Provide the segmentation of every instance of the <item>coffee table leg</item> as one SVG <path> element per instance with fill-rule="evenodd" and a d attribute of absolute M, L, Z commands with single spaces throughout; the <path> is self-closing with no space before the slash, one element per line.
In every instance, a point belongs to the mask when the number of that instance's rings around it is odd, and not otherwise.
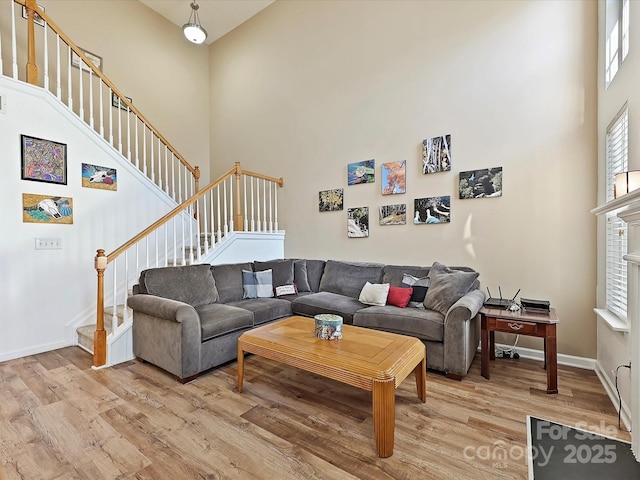
<path fill-rule="evenodd" d="M 417 389 L 418 396 L 423 403 L 427 402 L 426 401 L 426 359 L 423 357 L 422 359 L 414 369 Z"/>
<path fill-rule="evenodd" d="M 387 380 L 374 380 L 373 385 L 372 399 L 373 407 L 373 419 L 377 453 L 379 457 L 384 458 L 391 456 L 393 453 L 395 421 L 395 379 Z"/>
<path fill-rule="evenodd" d="M 237 388 L 239 393 L 242 393 L 243 384 L 244 364 L 244 353 L 240 342 L 238 342 L 237 371 Z"/>

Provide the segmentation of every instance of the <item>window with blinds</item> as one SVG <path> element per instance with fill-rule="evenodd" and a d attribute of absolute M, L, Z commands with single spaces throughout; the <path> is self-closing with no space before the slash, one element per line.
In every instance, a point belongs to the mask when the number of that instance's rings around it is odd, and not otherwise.
<path fill-rule="evenodd" d="M 627 224 L 615 215 L 610 213 L 606 219 L 606 302 L 608 310 L 626 319 L 627 311 L 627 265 L 623 257 L 627 252 Z M 628 170 L 628 110 L 626 104 L 607 129 L 606 140 L 606 155 L 607 201 L 614 199 L 614 183 L 616 174 Z"/>

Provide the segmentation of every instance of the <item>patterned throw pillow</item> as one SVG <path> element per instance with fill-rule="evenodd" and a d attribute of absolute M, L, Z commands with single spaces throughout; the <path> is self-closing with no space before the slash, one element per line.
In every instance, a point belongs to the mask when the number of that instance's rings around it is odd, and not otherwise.
<path fill-rule="evenodd" d="M 422 309 L 426 308 L 423 303 L 427 293 L 428 288 L 430 284 L 430 280 L 429 276 L 420 278 L 404 273 L 402 281 L 402 286 L 414 288 L 408 305 L 407 306 Z"/>
<path fill-rule="evenodd" d="M 242 270 L 243 278 L 243 299 L 258 298 L 264 298 L 273 297 L 273 293 L 272 270 L 267 270 L 256 272 Z"/>

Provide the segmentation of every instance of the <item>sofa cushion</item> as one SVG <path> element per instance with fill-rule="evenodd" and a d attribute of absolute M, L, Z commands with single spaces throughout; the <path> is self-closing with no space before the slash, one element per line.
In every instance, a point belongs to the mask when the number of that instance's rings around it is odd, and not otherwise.
<path fill-rule="evenodd" d="M 204 341 L 236 331 L 252 327 L 254 323 L 254 315 L 251 311 L 224 304 L 215 303 L 194 308 L 199 315 L 200 319 L 202 337 L 202 341 Z"/>
<path fill-rule="evenodd" d="M 407 307 L 412 295 L 413 290 L 412 287 L 400 287 L 390 286 L 387 299 L 387 304 L 403 308 Z"/>
<path fill-rule="evenodd" d="M 362 303 L 369 305 L 376 305 L 380 306 L 386 304 L 389 291 L 389 284 L 373 284 L 369 282 L 366 282 L 360 293 L 358 300 Z"/>
<path fill-rule="evenodd" d="M 307 276 L 309 285 L 312 292 L 318 292 L 321 280 L 323 275 L 326 262 L 323 260 L 312 260 L 306 259 L 307 272 Z"/>
<path fill-rule="evenodd" d="M 186 303 L 194 307 L 214 303 L 218 300 L 218 292 L 215 281 L 208 264 L 174 267 L 164 267 L 148 269 L 141 272 L 139 280 L 140 290 L 145 293 Z"/>
<path fill-rule="evenodd" d="M 253 270 L 252 264 L 248 262 L 244 263 L 228 264 L 216 265 L 212 265 L 211 270 L 215 279 L 219 297 L 218 301 L 221 303 L 227 303 L 233 301 L 241 300 L 243 295 L 243 283 L 242 270 Z"/>
<path fill-rule="evenodd" d="M 388 306 L 373 306 L 356 312 L 353 318 L 353 325 L 413 336 L 423 340 L 428 340 L 442 342 L 444 338 L 444 315 L 436 311 L 430 310 L 422 310 L 410 308 L 401 308 L 394 306 L 386 305 Z"/>
<path fill-rule="evenodd" d="M 424 300 L 424 304 L 425 308 L 437 311 L 445 315 L 451 306 L 469 291 L 470 291 L 477 280 L 479 273 L 454 270 L 435 261 L 429 273 L 430 285 Z"/>
<path fill-rule="evenodd" d="M 341 261 L 327 260 L 320 284 L 319 290 L 322 292 L 327 292 L 344 295 L 357 299 L 363 287 L 367 281 L 373 284 L 377 283 L 381 283 L 384 265 L 375 263 L 345 262 Z"/>
<path fill-rule="evenodd" d="M 230 303 L 229 305 L 247 310 L 253 312 L 253 319 L 254 325 L 258 325 L 267 322 L 292 315 L 291 301 L 274 298 L 256 298 L 254 299 L 248 299 Z"/>
<path fill-rule="evenodd" d="M 272 277 L 272 272 L 269 268 L 269 270 L 260 271 L 256 272 L 245 270 L 242 271 L 243 277 L 243 299 L 260 298 L 269 298 L 274 296 Z"/>
<path fill-rule="evenodd" d="M 401 286 L 403 277 L 406 274 L 419 278 L 425 277 L 429 274 L 430 267 L 411 266 L 385 265 L 382 283 L 388 283 L 393 286 Z"/>
<path fill-rule="evenodd" d="M 300 315 L 312 317 L 318 314 L 325 313 L 335 314 L 343 317 L 344 324 L 352 324 L 353 320 L 353 314 L 359 310 L 368 307 L 354 298 L 329 292 L 319 292 L 307 295 L 299 296 L 291 303 L 293 313 Z"/>
<path fill-rule="evenodd" d="M 272 277 L 273 287 L 276 287 L 284 285 L 290 285 L 294 283 L 294 260 L 290 259 L 275 259 L 277 260 L 265 261 L 255 261 L 253 270 L 257 272 L 272 269 Z"/>
<path fill-rule="evenodd" d="M 308 280 L 308 275 L 307 264 L 305 259 L 294 260 L 294 282 L 296 286 L 298 292 L 311 292 L 311 287 Z"/>

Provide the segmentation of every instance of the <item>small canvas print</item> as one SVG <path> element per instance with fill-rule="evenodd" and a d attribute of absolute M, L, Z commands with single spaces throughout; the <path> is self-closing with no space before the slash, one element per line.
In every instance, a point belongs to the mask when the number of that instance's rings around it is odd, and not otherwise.
<path fill-rule="evenodd" d="M 319 212 L 335 211 L 339 211 L 343 210 L 344 189 L 334 189 L 322 191 L 319 192 Z"/>
<path fill-rule="evenodd" d="M 30 223 L 69 224 L 73 224 L 73 200 L 69 197 L 49 196 L 23 193 L 23 222 Z"/>
<path fill-rule="evenodd" d="M 483 169 L 470 171 L 460 172 L 459 177 L 459 199 L 498 197 L 502 196 L 502 167 L 495 167 L 493 168 Z"/>
<path fill-rule="evenodd" d="M 117 174 L 116 169 L 89 164 L 82 163 L 82 187 L 92 188 L 115 191 L 117 190 Z"/>
<path fill-rule="evenodd" d="M 348 185 L 353 185 L 365 183 L 373 183 L 375 180 L 375 159 L 358 162 L 348 164 Z"/>
<path fill-rule="evenodd" d="M 385 225 L 402 225 L 406 224 L 406 204 L 397 204 L 395 205 L 387 205 L 379 207 L 379 224 L 384 226 Z"/>
<path fill-rule="evenodd" d="M 21 171 L 23 180 L 29 180 L 67 185 L 67 145 L 52 141 L 29 136 L 25 135 L 21 135 Z"/>
<path fill-rule="evenodd" d="M 369 237 L 369 207 L 357 207 L 347 209 L 348 221 L 348 238 L 354 238 Z"/>
<path fill-rule="evenodd" d="M 423 140 L 423 151 L 422 155 L 423 159 L 423 165 L 422 170 L 423 174 L 427 174 L 441 172 L 451 170 L 451 135 L 444 135 Z"/>
<path fill-rule="evenodd" d="M 116 93 L 112 91 L 112 106 L 114 107 L 118 107 L 123 110 L 128 111 L 129 111 L 129 107 L 124 102 Z M 133 103 L 132 98 L 124 96 L 129 103 Z"/>
<path fill-rule="evenodd" d="M 406 161 L 402 159 L 402 161 L 383 163 L 381 167 L 382 175 L 382 194 L 384 195 L 401 194 L 406 193 Z"/>
<path fill-rule="evenodd" d="M 440 196 L 438 197 L 430 197 L 415 199 L 414 204 L 415 208 L 414 219 L 414 224 L 425 224 L 446 223 L 450 223 L 450 196 Z"/>

